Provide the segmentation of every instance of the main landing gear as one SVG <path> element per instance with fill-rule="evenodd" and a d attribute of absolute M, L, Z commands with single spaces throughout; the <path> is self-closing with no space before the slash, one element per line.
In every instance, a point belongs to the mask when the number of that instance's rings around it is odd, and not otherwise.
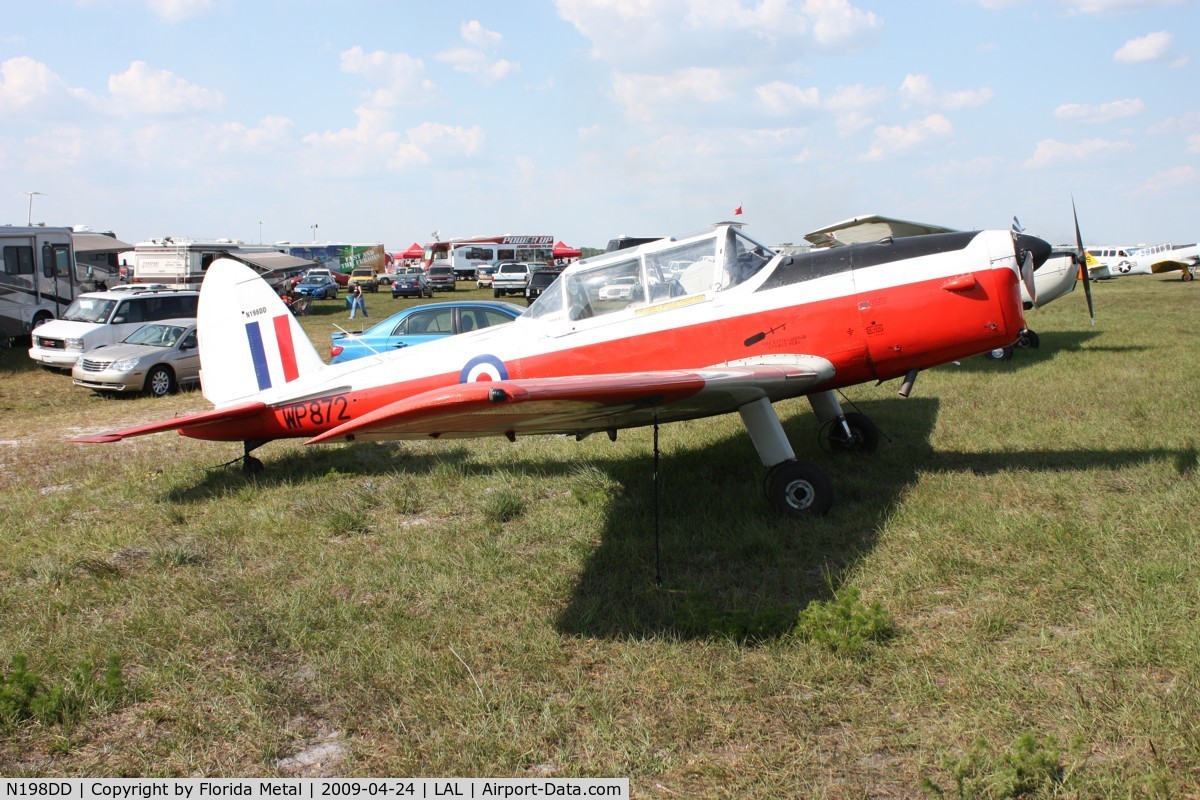
<path fill-rule="evenodd" d="M 764 484 L 767 499 L 779 513 L 794 517 L 826 515 L 833 505 L 834 495 L 832 482 L 823 468 L 811 461 L 797 460 L 773 406 L 767 398 L 761 398 L 739 408 L 741 416 L 763 465 L 770 468 Z M 818 418 L 828 431 L 827 438 L 830 450 L 837 453 L 870 454 L 876 449 L 879 439 L 879 430 L 868 417 L 859 413 L 844 414 L 832 390 L 809 395 L 809 400 Z"/>

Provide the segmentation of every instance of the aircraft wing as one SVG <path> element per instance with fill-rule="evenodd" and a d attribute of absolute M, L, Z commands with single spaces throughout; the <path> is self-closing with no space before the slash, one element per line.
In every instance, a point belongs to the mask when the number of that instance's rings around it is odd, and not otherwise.
<path fill-rule="evenodd" d="M 261 401 L 253 401 L 221 409 L 177 417 L 162 421 L 104 433 L 87 435 L 71 439 L 72 442 L 93 443 L 107 443 L 120 441 L 128 437 L 145 435 L 187 428 L 192 429 L 200 429 L 207 425 L 219 424 L 255 416 L 267 407 Z"/>
<path fill-rule="evenodd" d="M 836 223 L 806 234 L 804 238 L 816 247 L 828 247 L 878 241 L 888 237 L 899 238 L 930 234 L 955 232 L 955 229 L 930 224 L 907 221 L 873 214 L 856 217 Z"/>
<path fill-rule="evenodd" d="M 1158 274 L 1178 270 L 1189 270 L 1189 265 L 1183 261 L 1172 259 L 1165 259 L 1156 261 L 1151 264 L 1151 273 Z"/>
<path fill-rule="evenodd" d="M 777 356 L 703 369 L 524 379 L 459 384 L 404 398 L 308 440 L 309 444 L 335 440 L 369 439 L 468 438 L 496 435 L 509 436 L 554 433 L 579 435 L 732 412 L 747 403 L 766 396 L 773 400 L 802 395 L 833 377 L 833 364 L 816 356 Z"/>

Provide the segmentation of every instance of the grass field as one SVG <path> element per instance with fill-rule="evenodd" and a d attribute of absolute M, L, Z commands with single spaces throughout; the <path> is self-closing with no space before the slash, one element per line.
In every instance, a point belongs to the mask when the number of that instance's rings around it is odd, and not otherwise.
<path fill-rule="evenodd" d="M 161 434 L 112 445 L 68 444 L 67 436 L 206 408 L 199 392 L 160 400 L 97 397 L 31 365 L 23 351 L 0 351 L 0 512 L 0 668 L 15 687 L 18 655 L 62 703 L 41 708 L 0 701 L 0 773 L 9 776 L 268 775 L 629 777 L 636 797 L 1195 797 L 1200 783 L 1200 580 L 1196 326 L 1200 285 L 1145 276 L 1097 285 L 1098 327 L 1089 330 L 1079 293 L 1029 315 L 1043 345 L 1004 364 L 976 358 L 923 373 L 910 400 L 895 397 L 896 384 L 855 387 L 846 394 L 888 437 L 872 458 L 822 455 L 806 401 L 779 404 L 796 451 L 827 466 L 839 495 L 830 517 L 793 523 L 773 515 L 761 494 L 762 471 L 736 414 L 662 428 L 662 587 L 656 586 L 650 430 L 606 437 L 335 445 L 311 448 L 280 441 L 258 450 L 267 470 L 255 479 L 218 465 L 240 455 L 240 447 Z M 346 326 L 344 305 L 329 301 L 303 324 L 325 356 L 333 323 Z M 409 302 L 369 296 L 372 323 Z M 888 636 L 856 638 L 855 623 L 883 619 Z"/>

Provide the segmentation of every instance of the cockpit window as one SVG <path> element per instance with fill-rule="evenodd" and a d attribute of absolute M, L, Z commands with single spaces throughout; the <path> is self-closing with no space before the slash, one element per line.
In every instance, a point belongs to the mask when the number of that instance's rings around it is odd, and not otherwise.
<path fill-rule="evenodd" d="M 540 296 L 525 314 L 525 318 L 552 318 L 560 314 L 572 322 L 605 315 L 628 308 L 659 303 L 670 298 L 726 290 L 738 285 L 756 274 L 775 256 L 774 252 L 731 228 L 697 238 L 616 261 L 605 261 L 594 266 L 568 270 L 561 280 Z"/>

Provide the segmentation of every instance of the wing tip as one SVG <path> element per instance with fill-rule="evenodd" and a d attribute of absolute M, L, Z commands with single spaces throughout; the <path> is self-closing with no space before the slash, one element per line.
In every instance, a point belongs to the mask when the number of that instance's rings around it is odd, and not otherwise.
<path fill-rule="evenodd" d="M 110 443 L 124 440 L 124 435 L 115 433 L 107 433 L 105 434 L 97 434 L 77 437 L 68 439 L 69 442 L 76 443 Z"/>

